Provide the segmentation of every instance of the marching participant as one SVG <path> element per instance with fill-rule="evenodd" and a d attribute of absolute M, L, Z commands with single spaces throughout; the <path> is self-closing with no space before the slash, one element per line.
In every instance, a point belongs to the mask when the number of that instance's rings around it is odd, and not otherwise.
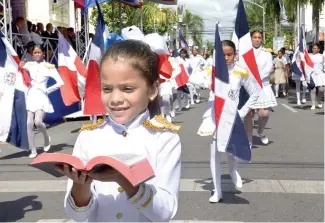
<path fill-rule="evenodd" d="M 314 81 L 316 88 L 311 90 L 311 95 L 312 105 L 311 110 L 315 110 L 316 100 L 316 89 L 318 87 L 317 104 L 318 109 L 323 107 L 322 100 L 322 96 L 324 96 L 325 79 L 324 66 L 324 57 L 323 55 L 318 52 L 320 52 L 320 48 L 319 44 L 314 44 L 312 48 L 312 54 L 309 54 L 312 61 L 313 61 L 314 65 L 314 70 L 312 74 L 313 80 Z"/>
<path fill-rule="evenodd" d="M 30 74 L 31 80 L 31 86 L 28 91 L 26 98 L 27 120 L 27 131 L 29 143 L 29 147 L 31 151 L 29 158 L 35 158 L 37 155 L 36 147 L 34 141 L 34 135 L 33 131 L 34 125 L 38 128 L 43 135 L 44 139 L 44 145 L 43 149 L 45 152 L 50 150 L 50 138 L 46 129 L 43 119 L 46 113 L 53 113 L 54 111 L 51 103 L 47 95 L 63 86 L 63 82 L 55 66 L 44 61 L 44 56 L 42 47 L 39 45 L 35 45 L 32 51 L 35 62 L 28 62 L 20 65 Z M 47 83 L 50 76 L 56 81 L 56 84 L 48 88 L 47 87 Z"/>
<path fill-rule="evenodd" d="M 243 86 L 250 96 L 246 102 L 238 112 L 241 118 L 244 119 L 247 114 L 256 102 L 258 97 L 258 91 L 254 83 L 249 77 L 248 71 L 241 67 L 237 64 L 235 64 L 236 50 L 235 44 L 229 40 L 223 40 L 222 43 L 223 51 L 227 66 L 228 66 L 229 77 L 229 81 L 231 88 L 231 92 L 233 92 L 233 96 L 238 106 L 239 100 L 239 93 L 242 86 Z M 214 187 L 214 195 L 208 200 L 212 203 L 216 203 L 222 199 L 221 180 L 221 176 L 222 170 L 220 165 L 222 152 L 218 151 L 216 140 L 216 127 L 215 123 L 214 110 L 214 94 L 211 90 L 208 105 L 208 109 L 203 116 L 203 121 L 197 133 L 202 136 L 207 136 L 214 135 L 213 142 L 211 145 L 210 166 Z M 237 170 L 237 159 L 232 155 L 228 153 L 228 161 L 229 173 L 235 186 L 241 189 L 242 185 L 242 180 Z"/>
<path fill-rule="evenodd" d="M 101 94 L 102 101 L 109 115 L 109 120 L 99 126 L 93 126 L 80 133 L 74 148 L 73 155 L 78 157 L 85 162 L 95 157 L 116 154 L 141 154 L 147 157 L 155 173 L 154 178 L 138 186 L 134 186 L 116 170 L 111 169 L 96 173 L 90 173 L 80 172 L 69 166 L 57 167 L 57 170 L 65 174 L 69 179 L 64 205 L 67 213 L 74 221 L 103 222 L 126 222 L 130 221 L 139 222 L 157 222 L 168 221 L 175 216 L 178 208 L 178 198 L 180 181 L 181 161 L 181 146 L 178 134 L 179 127 L 169 123 L 166 119 L 159 115 L 158 85 L 159 73 L 157 57 L 147 44 L 137 40 L 124 40 L 110 46 L 104 55 L 100 64 Z M 111 146 L 107 147 L 107 139 Z"/>
<path fill-rule="evenodd" d="M 251 38 L 257 65 L 262 82 L 264 88 L 259 92 L 259 96 L 257 102 L 251 108 L 255 109 L 258 116 L 258 127 L 257 132 L 260 139 L 263 144 L 266 145 L 270 142 L 264 131 L 266 125 L 267 125 L 269 118 L 269 111 L 272 107 L 277 106 L 277 103 L 273 92 L 270 83 L 270 75 L 273 71 L 273 64 L 272 55 L 263 48 L 262 43 L 263 36 L 262 32 L 258 31 L 253 31 L 251 34 Z M 245 119 L 245 126 L 250 143 L 252 142 L 253 122 L 252 124 L 253 115 L 250 111 Z"/>

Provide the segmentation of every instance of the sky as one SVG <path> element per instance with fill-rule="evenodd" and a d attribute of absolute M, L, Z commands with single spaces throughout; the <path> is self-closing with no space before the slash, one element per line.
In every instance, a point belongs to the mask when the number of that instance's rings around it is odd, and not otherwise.
<path fill-rule="evenodd" d="M 199 15 L 204 19 L 204 25 L 205 35 L 202 37 L 207 40 L 214 41 L 215 24 L 218 20 L 221 27 L 220 31 L 222 39 L 230 39 L 230 34 L 233 30 L 234 25 L 233 20 L 234 22 L 236 16 L 236 12 L 235 7 L 239 0 L 178 0 L 178 5 L 185 5 L 185 8 L 191 11 L 191 13 Z"/>

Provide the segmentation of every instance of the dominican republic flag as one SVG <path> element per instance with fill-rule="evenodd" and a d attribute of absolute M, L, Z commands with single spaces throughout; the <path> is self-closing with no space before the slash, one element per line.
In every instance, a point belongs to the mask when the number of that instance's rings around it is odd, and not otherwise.
<path fill-rule="evenodd" d="M 98 20 L 94 37 L 90 47 L 89 59 L 88 70 L 86 81 L 84 101 L 84 115 L 102 115 L 107 113 L 101 100 L 101 93 L 100 72 L 99 67 L 100 61 L 104 53 L 105 49 L 105 42 L 109 35 L 108 27 L 105 24 L 101 10 L 99 5 L 97 2 L 98 14 Z"/>
<path fill-rule="evenodd" d="M 25 72 L 19 72 L 18 64 L 20 63 L 20 59 L 9 42 L 4 36 L 2 32 L 0 32 L 0 103 L 0 142 L 7 142 L 17 147 L 24 149 L 29 149 L 27 133 L 27 116 L 25 96 L 30 82 L 29 75 Z"/>
<path fill-rule="evenodd" d="M 261 89 L 262 87 L 262 83 L 259 72 L 255 57 L 253 48 L 247 19 L 245 10 L 244 5 L 242 0 L 239 0 L 237 14 L 235 24 L 235 29 L 233 35 L 232 40 L 235 44 L 236 45 L 239 58 L 239 62 L 242 64 L 246 64 L 244 66 L 249 69 L 250 73 L 254 76 L 254 78 L 260 87 Z"/>
<path fill-rule="evenodd" d="M 61 88 L 61 94 L 63 101 L 66 106 L 69 106 L 75 103 L 80 101 L 84 96 L 85 81 L 87 74 L 87 70 L 79 57 L 75 51 L 66 40 L 62 34 L 59 32 L 58 49 L 58 63 L 59 67 L 58 68 L 59 72 L 64 84 Z"/>
<path fill-rule="evenodd" d="M 215 97 L 214 104 L 215 117 L 216 129 L 217 145 L 218 151 L 227 152 L 239 159 L 247 161 L 251 161 L 251 152 L 249 143 L 243 123 L 238 113 L 236 101 L 229 97 L 230 84 L 229 74 L 223 52 L 219 34 L 218 23 L 216 26 L 215 43 L 213 67 L 212 75 L 213 79 L 212 89 Z"/>
<path fill-rule="evenodd" d="M 176 89 L 181 87 L 187 84 L 189 79 L 189 76 L 184 66 L 184 64 L 179 64 L 181 71 L 174 79 L 171 79 L 171 81 L 173 85 Z"/>
<path fill-rule="evenodd" d="M 189 49 L 188 43 L 187 42 L 185 38 L 182 33 L 181 31 L 179 34 L 180 35 L 180 39 L 181 47 L 187 50 Z"/>
<path fill-rule="evenodd" d="M 304 79 L 305 79 L 307 83 L 309 88 L 312 89 L 316 86 L 314 82 L 311 74 L 313 73 L 314 65 L 308 53 L 308 51 L 306 45 L 305 36 L 303 27 L 300 27 L 300 30 L 299 43 L 297 47 L 293 56 L 292 63 L 292 70 L 295 74 L 300 76 Z"/>

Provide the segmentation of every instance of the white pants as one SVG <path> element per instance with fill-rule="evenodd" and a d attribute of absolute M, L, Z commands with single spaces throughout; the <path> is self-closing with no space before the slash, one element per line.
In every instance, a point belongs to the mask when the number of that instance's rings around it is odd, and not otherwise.
<path fill-rule="evenodd" d="M 216 140 L 214 139 L 211 145 L 210 150 L 211 153 L 210 158 L 210 166 L 212 177 L 214 187 L 214 191 L 220 195 L 222 194 L 221 183 L 221 178 L 222 170 L 220 164 L 221 160 L 222 152 L 217 151 L 216 145 Z M 231 155 L 227 153 L 229 174 L 230 173 L 232 173 L 236 171 L 238 161 Z"/>

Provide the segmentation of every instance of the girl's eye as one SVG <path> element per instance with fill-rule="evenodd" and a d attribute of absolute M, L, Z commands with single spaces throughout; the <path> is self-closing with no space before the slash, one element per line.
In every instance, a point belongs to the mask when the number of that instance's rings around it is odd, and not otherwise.
<path fill-rule="evenodd" d="M 124 90 L 125 92 L 130 93 L 134 91 L 134 87 L 125 87 Z"/>
<path fill-rule="evenodd" d="M 103 92 L 108 93 L 112 92 L 112 88 L 107 87 L 103 87 L 102 90 Z"/>

